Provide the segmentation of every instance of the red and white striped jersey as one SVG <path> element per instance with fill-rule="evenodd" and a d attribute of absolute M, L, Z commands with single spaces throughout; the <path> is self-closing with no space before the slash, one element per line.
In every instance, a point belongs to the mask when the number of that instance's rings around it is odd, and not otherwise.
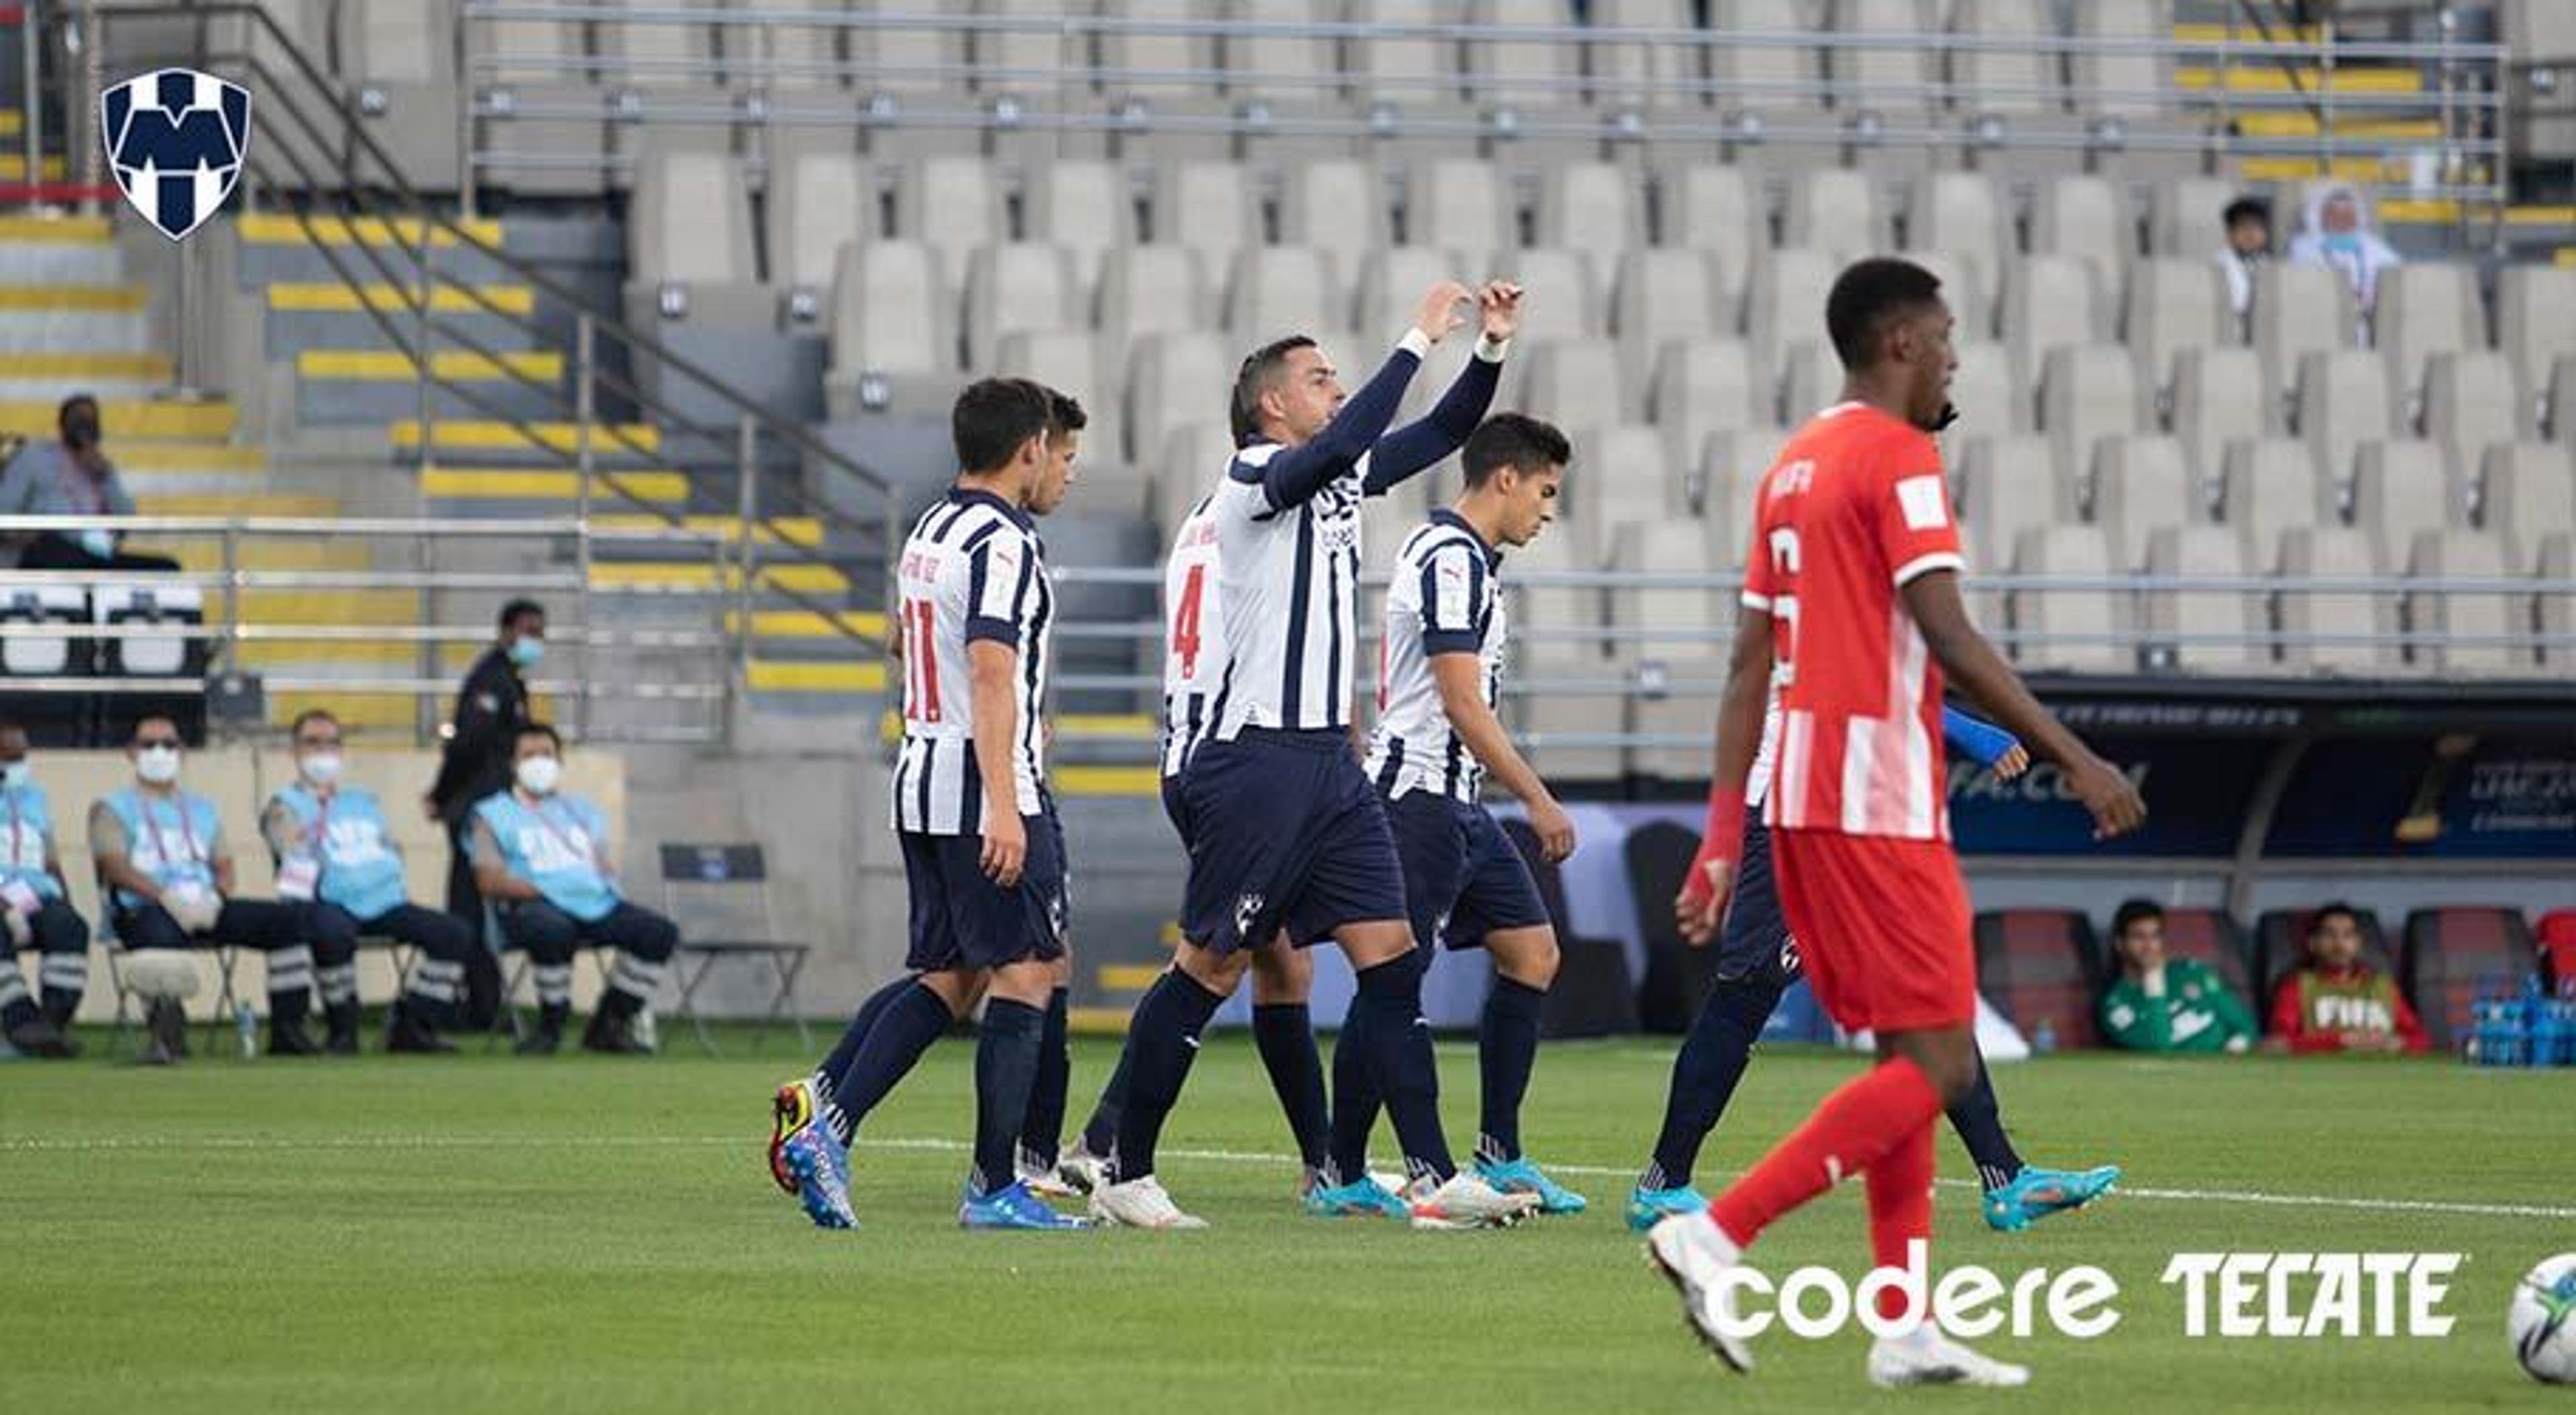
<path fill-rule="evenodd" d="M 1965 568 L 1935 440 L 1907 422 L 1862 404 L 1844 404 L 1825 410 L 1793 436 L 1759 486 L 1742 603 L 1772 615 L 1780 722 L 1763 819 L 1772 826 L 1910 839 L 1949 839 L 1941 729 L 1942 677 L 1899 591 L 1926 572 Z"/>

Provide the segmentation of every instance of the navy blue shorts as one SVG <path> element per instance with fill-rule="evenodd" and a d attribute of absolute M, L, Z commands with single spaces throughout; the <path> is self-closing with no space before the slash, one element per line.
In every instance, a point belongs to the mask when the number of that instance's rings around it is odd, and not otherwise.
<path fill-rule="evenodd" d="M 1421 947 L 1479 948 L 1490 933 L 1552 924 L 1524 859 L 1486 809 L 1432 791 L 1418 790 L 1385 802 L 1403 870 L 1408 916 Z"/>
<path fill-rule="evenodd" d="M 1021 880 L 1008 890 L 994 883 L 981 869 L 982 837 L 899 832 L 910 897 L 908 969 L 923 972 L 994 968 L 1029 959 L 1050 960 L 1063 956 L 1067 906 L 1059 826 L 1050 815 L 1023 817 L 1027 850 Z"/>
<path fill-rule="evenodd" d="M 1185 844 L 1190 840 L 1192 833 L 1188 822 L 1187 807 L 1181 787 L 1186 775 L 1186 770 L 1181 773 L 1163 775 L 1160 780 L 1161 801 L 1167 819 Z"/>
<path fill-rule="evenodd" d="M 1802 975 L 1801 959 L 1778 898 L 1768 831 L 1757 815 L 1747 823 L 1735 880 L 1721 932 L 1717 978 L 1729 982 L 1760 981 L 1784 988 Z"/>
<path fill-rule="evenodd" d="M 1185 937 L 1220 954 L 1269 942 L 1284 926 L 1300 947 L 1319 941 L 1346 924 L 1407 918 L 1401 865 L 1382 805 L 1343 732 L 1285 732 L 1250 729 L 1234 741 L 1210 740 L 1196 750 L 1180 785 L 1180 802 L 1191 863 L 1181 923 Z"/>

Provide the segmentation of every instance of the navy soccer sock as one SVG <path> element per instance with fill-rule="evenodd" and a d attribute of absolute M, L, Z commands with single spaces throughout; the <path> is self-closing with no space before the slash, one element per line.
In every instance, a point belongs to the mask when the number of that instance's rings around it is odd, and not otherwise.
<path fill-rule="evenodd" d="M 839 1042 L 815 1073 L 815 1077 L 835 1093 L 845 1084 L 860 1048 L 869 1032 L 888 1007 L 914 984 L 915 978 L 908 975 L 896 979 L 869 996 L 860 1006 Z"/>
<path fill-rule="evenodd" d="M 1521 1158 L 1520 1111 L 1534 1065 L 1546 992 L 1497 974 L 1492 981 L 1480 1020 L 1479 1041 L 1481 1092 L 1478 1156 L 1498 1163 Z"/>
<path fill-rule="evenodd" d="M 1132 1018 L 1128 1043 L 1129 1091 L 1119 1119 L 1115 1149 L 1118 1179 L 1125 1183 L 1153 1174 L 1160 1129 L 1177 1100 L 1198 1050 L 1200 1033 L 1224 999 L 1176 967 L 1165 972 L 1140 1001 Z"/>
<path fill-rule="evenodd" d="M 1344 1022 L 1334 1050 L 1328 1182 L 1336 1184 L 1356 1183 L 1367 1175 L 1367 1144 L 1381 1108 L 1381 1100 L 1366 1059 L 1366 1028 L 1355 1002 Z"/>
<path fill-rule="evenodd" d="M 1012 999 L 994 998 L 988 1002 L 980 1028 L 976 1062 L 977 1114 L 970 1193 L 987 1196 L 1016 1182 L 1015 1154 L 1039 1067 L 1042 1037 L 1047 1025 L 1046 1011 Z"/>
<path fill-rule="evenodd" d="M 889 1001 L 858 1047 L 845 1083 L 835 1087 L 830 1117 L 834 1130 L 845 1145 L 850 1142 L 858 1125 L 910 1070 L 953 1021 L 947 1005 L 933 990 L 915 980 L 907 980 L 904 989 Z"/>
<path fill-rule="evenodd" d="M 1019 1142 L 1033 1163 L 1051 1171 L 1058 1157 L 1062 1129 L 1068 1101 L 1070 1067 L 1067 1033 L 1069 996 L 1067 988 L 1057 987 L 1051 992 L 1044 1016 L 1035 1075 Z"/>
<path fill-rule="evenodd" d="M 1664 1117 L 1651 1162 L 1637 1183 L 1644 1189 L 1661 1189 L 1688 1186 L 1701 1146 L 1720 1119 L 1746 1067 L 1755 1044 L 1785 988 L 1767 979 L 1720 980 L 1705 998 L 1673 1066 Z"/>
<path fill-rule="evenodd" d="M 1409 1176 L 1444 1183 L 1456 1173 L 1439 1117 L 1437 1069 L 1428 1028 L 1421 1017 L 1422 965 L 1409 954 L 1357 972 L 1358 989 L 1343 1044 L 1360 1046 L 1359 1055 L 1387 1110 L 1405 1157 Z M 1358 1037 L 1348 1034 L 1356 1026 Z"/>
<path fill-rule="evenodd" d="M 1311 1169 L 1323 1168 L 1330 1139 L 1325 1083 L 1308 1007 L 1302 1003 L 1258 1005 L 1253 1010 L 1253 1029 L 1257 1047 L 1304 1164 Z"/>
<path fill-rule="evenodd" d="M 2010 1182 L 2022 1170 L 2024 1162 L 2006 1136 L 2000 1116 L 1999 1103 L 1980 1052 L 1976 1078 L 1972 1089 L 1947 1111 L 1948 1118 L 1974 1160 L 1983 1188 L 1991 1190 Z"/>
<path fill-rule="evenodd" d="M 1096 1158 L 1106 1158 L 1114 1151 L 1119 1121 L 1124 1109 L 1131 1079 L 1130 1049 L 1123 1045 L 1111 1076 L 1084 1127 L 1082 1141 L 1085 1152 Z"/>

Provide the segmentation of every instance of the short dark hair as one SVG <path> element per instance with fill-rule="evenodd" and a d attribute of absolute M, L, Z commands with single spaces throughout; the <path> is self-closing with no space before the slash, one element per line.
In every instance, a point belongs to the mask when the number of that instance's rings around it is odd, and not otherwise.
<path fill-rule="evenodd" d="M 1920 265 L 1896 258 L 1869 258 L 1849 266 L 1837 277 L 1827 299 L 1826 320 L 1830 338 L 1845 370 L 1856 372 L 1875 366 L 1879 359 L 1880 337 L 1888 323 L 1940 301 L 1941 280 Z"/>
<path fill-rule="evenodd" d="M 294 718 L 290 728 L 290 737 L 299 737 L 308 724 L 318 721 L 327 721 L 336 727 L 341 725 L 336 715 L 327 709 L 318 706 L 305 709 Z"/>
<path fill-rule="evenodd" d="M 523 618 L 529 617 L 544 618 L 546 613 L 544 606 L 532 599 L 522 597 L 511 599 L 501 607 L 496 620 L 496 627 L 504 632 L 510 630 Z"/>
<path fill-rule="evenodd" d="M 169 714 L 156 712 L 144 714 L 135 719 L 130 730 L 129 743 L 142 737 L 144 727 L 150 723 L 158 722 L 170 727 L 174 735 L 181 735 L 176 718 Z"/>
<path fill-rule="evenodd" d="M 2234 199 L 2223 210 L 2222 217 L 2224 225 L 2230 228 L 2249 221 L 2262 222 L 2267 228 L 2271 223 L 2270 203 L 2259 197 L 2245 196 Z"/>
<path fill-rule="evenodd" d="M 99 404 L 98 399 L 91 393 L 84 391 L 73 393 L 65 398 L 58 404 L 57 415 L 58 422 L 68 417 L 75 407 L 87 406 L 94 412 L 98 410 Z"/>
<path fill-rule="evenodd" d="M 1563 466 L 1571 461 L 1571 446 L 1564 433 L 1548 422 L 1520 413 L 1506 412 L 1490 416 L 1468 437 L 1461 454 L 1468 488 L 1481 487 L 1505 466 L 1527 474 L 1552 466 Z"/>
<path fill-rule="evenodd" d="M 514 753 L 519 742 L 531 737 L 541 737 L 547 740 L 560 756 L 563 749 L 563 738 L 554 726 L 543 721 L 531 721 L 520 726 L 513 735 L 512 744 Z"/>
<path fill-rule="evenodd" d="M 1236 447 L 1247 446 L 1260 432 L 1260 398 L 1267 387 L 1282 371 L 1289 356 L 1297 350 L 1316 347 L 1316 340 L 1302 334 L 1295 334 L 1276 340 L 1257 349 L 1243 360 L 1234 385 L 1230 408 L 1231 431 Z"/>
<path fill-rule="evenodd" d="M 971 474 L 999 470 L 1030 439 L 1046 436 L 1051 430 L 1054 395 L 1038 384 L 1019 378 L 986 378 L 971 384 L 958 395 L 952 407 L 952 437 L 958 468 Z"/>
<path fill-rule="evenodd" d="M 2122 902 L 2114 912 L 2111 925 L 2112 938 L 2115 944 L 2125 938 L 2131 927 L 2140 922 L 2162 920 L 2165 912 L 2159 904 L 2144 898 L 2131 898 Z"/>
<path fill-rule="evenodd" d="M 1041 386 L 1048 403 L 1048 433 L 1050 440 L 1060 441 L 1070 434 L 1081 432 L 1088 426 L 1088 416 L 1081 403 L 1072 396 L 1054 388 Z"/>
<path fill-rule="evenodd" d="M 2350 919 L 2357 931 L 2363 928 L 2362 914 L 2356 908 L 2340 899 L 2321 904 L 2309 917 L 2306 932 L 2309 937 L 2314 937 L 2321 933 L 2328 918 L 2338 915 Z"/>

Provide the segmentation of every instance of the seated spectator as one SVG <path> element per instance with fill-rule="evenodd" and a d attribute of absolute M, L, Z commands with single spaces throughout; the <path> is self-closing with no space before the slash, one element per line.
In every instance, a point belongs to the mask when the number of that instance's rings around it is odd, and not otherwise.
<path fill-rule="evenodd" d="M 138 780 L 95 803 L 89 812 L 88 833 L 115 935 L 130 951 L 183 950 L 204 942 L 260 949 L 267 955 L 271 1055 L 312 1055 L 321 1050 L 304 1031 L 318 961 L 325 977 L 334 977 L 350 958 L 306 946 L 300 911 L 283 903 L 234 898 L 234 863 L 213 801 L 179 787 L 182 743 L 174 721 L 152 714 L 138 721 L 127 750 Z M 146 1020 L 153 1042 L 145 1060 L 165 1063 L 185 1054 L 185 1021 L 175 998 L 155 1001 Z M 354 1001 L 354 971 L 348 972 L 349 998 Z"/>
<path fill-rule="evenodd" d="M 74 394 L 58 408 L 59 441 L 28 440 L 0 471 L 0 515 L 87 516 L 135 514 L 135 507 L 114 466 L 102 451 L 99 405 L 89 394 Z M 77 571 L 126 570 L 174 572 L 178 562 L 162 556 L 123 553 L 120 533 L 96 529 L 70 533 L 43 530 L 24 540 L 18 562 L 21 568 Z"/>
<path fill-rule="evenodd" d="M 2238 324 L 2238 337 L 2243 339 L 2251 316 L 2256 270 L 2270 259 L 2271 231 L 2269 203 L 2257 197 L 2238 197 L 2223 210 L 2226 242 L 2215 258 L 2227 282 L 2231 308 Z"/>
<path fill-rule="evenodd" d="M 2403 263 L 2398 253 L 2376 234 L 2366 201 L 2355 186 L 2332 182 L 2316 189 L 2309 198 L 2303 228 L 2289 248 L 2289 259 L 2295 263 L 2327 267 L 2343 274 L 2353 291 L 2366 319 L 2375 308 L 2376 284 L 2382 272 Z"/>
<path fill-rule="evenodd" d="M 262 831 L 278 864 L 277 892 L 304 905 L 307 932 L 318 951 L 354 958 L 360 934 L 391 937 L 421 954 L 389 1016 L 386 1049 L 390 1052 L 453 1052 L 456 1047 L 438 1035 L 438 1028 L 451 1022 L 473 938 L 464 922 L 447 913 L 416 906 L 408 900 L 403 863 L 376 795 L 362 787 L 341 783 L 342 733 L 338 719 L 324 709 L 310 709 L 298 716 L 292 730 L 298 777 L 272 795 L 262 817 Z M 344 1029 L 333 1002 L 332 1044 L 356 1045 L 354 1020 Z M 353 972 L 345 1005 L 353 1015 L 357 1005 Z M 333 998 L 337 978 L 325 972 L 324 997 Z"/>
<path fill-rule="evenodd" d="M 15 722 L 0 721 L 0 802 L 5 802 L 8 841 L 0 860 L 0 924 L 5 924 L 6 938 L 0 940 L 0 1033 L 20 1054 L 66 1059 L 78 1053 L 69 1027 L 87 986 L 89 927 L 72 905 L 61 867 L 48 795 L 32 778 L 27 733 Z M 39 996 L 30 996 L 15 956 L 25 948 L 39 951 Z"/>
<path fill-rule="evenodd" d="M 2167 957 L 2164 949 L 2162 908 L 2147 899 L 2131 899 L 2121 904 L 2114 915 L 2111 936 L 2122 974 L 2103 1000 L 2100 1011 L 2104 1033 L 2113 1045 L 2129 1050 L 2158 1053 L 2243 1053 L 2251 1047 L 2256 1027 L 2250 1011 L 2215 970 L 2197 960 Z"/>
<path fill-rule="evenodd" d="M 558 792 L 563 744 L 553 727 L 534 722 L 517 730 L 512 755 L 513 786 L 484 799 L 474 809 L 473 861 L 479 893 L 496 907 L 504 940 L 529 955 L 540 1001 L 539 1028 L 518 1043 L 521 1054 L 553 1054 L 570 1013 L 573 953 L 582 945 L 609 946 L 620 952 L 582 1044 L 588 1050 L 629 1053 L 650 1051 L 634 1034 L 633 1020 L 647 1004 L 679 939 L 670 919 L 625 900 L 619 889 L 605 816 L 592 802 Z"/>
<path fill-rule="evenodd" d="M 2346 904 L 2330 903 L 2316 911 L 2305 940 L 2308 964 L 2282 979 L 2273 996 L 2267 1050 L 2278 1052 L 2425 1052 L 2428 1034 L 2392 979 L 2361 962 L 2362 932 L 2358 913 Z"/>

